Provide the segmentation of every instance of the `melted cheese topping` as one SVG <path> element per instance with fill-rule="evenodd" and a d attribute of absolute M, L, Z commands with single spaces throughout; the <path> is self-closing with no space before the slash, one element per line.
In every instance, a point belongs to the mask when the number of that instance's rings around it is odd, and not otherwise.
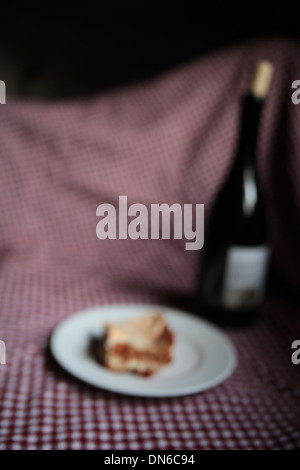
<path fill-rule="evenodd" d="M 165 328 L 166 324 L 162 316 L 158 314 L 154 315 L 147 315 L 130 319 L 116 325 L 110 324 L 107 325 L 107 335 L 106 346 L 109 348 L 118 344 L 125 344 L 141 350 L 151 348 L 157 339 L 159 339 Z"/>

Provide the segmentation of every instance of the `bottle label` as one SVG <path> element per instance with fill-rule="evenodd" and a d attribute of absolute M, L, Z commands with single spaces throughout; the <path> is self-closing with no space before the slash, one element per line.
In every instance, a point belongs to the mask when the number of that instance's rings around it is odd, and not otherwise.
<path fill-rule="evenodd" d="M 270 249 L 266 244 L 258 247 L 249 247 L 233 246 L 228 250 L 226 259 L 222 293 L 222 304 L 227 308 L 235 309 L 254 308 L 258 306 L 262 300 L 264 294 L 267 271 L 270 255 Z"/>

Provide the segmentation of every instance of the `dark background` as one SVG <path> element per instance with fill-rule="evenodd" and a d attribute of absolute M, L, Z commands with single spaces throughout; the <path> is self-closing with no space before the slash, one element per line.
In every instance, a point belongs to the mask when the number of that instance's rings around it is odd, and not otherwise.
<path fill-rule="evenodd" d="M 219 5 L 215 3 L 186 2 L 159 3 L 139 0 L 130 2 L 123 1 L 99 2 L 97 7 L 84 3 L 79 6 L 66 4 L 50 9 L 42 2 L 33 6 L 27 3 L 19 5 L 11 4 L 1 5 L 0 49 L 0 78 L 6 81 L 8 96 L 55 98 L 91 95 L 118 86 L 152 77 L 170 68 L 224 46 L 250 39 L 269 36 L 283 36 L 300 40 L 299 24 L 300 20 L 299 8 L 285 2 L 271 4 L 266 10 L 262 11 L 262 4 L 239 2 L 239 6 L 229 7 L 227 1 Z"/>

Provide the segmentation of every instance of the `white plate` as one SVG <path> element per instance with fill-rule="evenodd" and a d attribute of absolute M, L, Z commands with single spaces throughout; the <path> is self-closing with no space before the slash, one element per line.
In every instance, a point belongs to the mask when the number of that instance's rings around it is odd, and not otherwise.
<path fill-rule="evenodd" d="M 77 313 L 67 318 L 58 325 L 51 336 L 50 346 L 52 353 L 60 365 L 73 375 L 89 384 L 116 392 L 145 397 L 170 397 L 196 393 L 218 385 L 231 375 L 237 363 L 237 356 L 235 348 L 227 336 L 217 328 L 209 323 L 189 313 L 169 308 L 153 305 L 120 304 L 116 305 L 94 307 Z M 171 364 L 167 365 L 154 375 L 150 377 L 142 377 L 129 373 L 120 373 L 109 371 L 100 365 L 90 351 L 91 340 L 99 338 L 104 330 L 104 323 L 109 322 L 115 322 L 152 312 L 163 311 L 167 323 L 174 333 L 173 359 Z"/>

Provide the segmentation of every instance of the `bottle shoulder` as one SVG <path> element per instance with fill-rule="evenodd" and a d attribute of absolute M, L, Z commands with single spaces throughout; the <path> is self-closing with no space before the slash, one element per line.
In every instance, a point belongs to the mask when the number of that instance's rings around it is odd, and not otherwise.
<path fill-rule="evenodd" d="M 262 193 L 254 173 L 245 171 L 237 181 L 229 177 L 223 185 L 211 207 L 208 217 L 207 239 L 219 243 L 221 237 L 229 242 L 233 242 L 252 245 L 266 242 L 267 233 L 266 212 Z"/>

